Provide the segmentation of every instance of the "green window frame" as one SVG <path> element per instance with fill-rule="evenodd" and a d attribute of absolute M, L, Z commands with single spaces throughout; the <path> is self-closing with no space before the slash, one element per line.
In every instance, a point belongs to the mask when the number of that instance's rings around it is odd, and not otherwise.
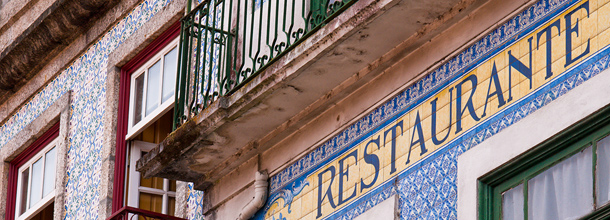
<path fill-rule="evenodd" d="M 502 219 L 502 193 L 513 188 L 523 184 L 524 202 L 524 219 L 528 220 L 528 185 L 528 181 L 555 165 L 590 147 L 592 148 L 592 166 L 593 199 L 594 211 L 583 217 L 583 219 L 606 219 L 610 218 L 610 203 L 598 205 L 596 195 L 597 189 L 596 184 L 597 142 L 602 139 L 610 136 L 610 106 L 607 106 L 602 109 L 542 143 L 534 147 L 527 152 L 513 159 L 509 162 L 494 170 L 478 179 L 478 212 L 479 219 Z"/>

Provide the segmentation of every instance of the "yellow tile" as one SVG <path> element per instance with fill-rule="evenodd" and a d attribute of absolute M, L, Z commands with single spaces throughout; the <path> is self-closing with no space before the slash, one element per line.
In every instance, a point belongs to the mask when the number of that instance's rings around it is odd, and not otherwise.
<path fill-rule="evenodd" d="M 520 52 L 520 48 L 519 43 L 516 43 L 512 45 L 506 50 L 507 54 L 505 57 L 505 62 L 507 65 L 508 67 L 509 61 L 509 57 L 508 53 L 510 52 L 511 55 L 516 58 L 520 58 L 521 56 Z M 529 53 L 529 50 L 528 51 Z"/>
<path fill-rule="evenodd" d="M 524 80 L 526 80 L 526 77 L 515 68 L 511 67 L 510 66 L 510 71 L 512 79 L 511 78 L 511 83 L 515 84 L 519 83 Z M 518 59 L 518 62 L 520 62 L 528 68 L 531 68 L 530 63 L 530 58 L 529 53 L 524 56 Z"/>
<path fill-rule="evenodd" d="M 423 119 L 421 125 L 421 129 L 423 136 L 424 140 L 427 140 L 431 138 L 431 117 L 426 117 L 428 118 Z M 415 133 L 415 135 L 414 139 L 418 140 L 418 135 L 417 131 L 411 133 Z M 410 137 L 412 137 L 411 135 Z M 413 141 L 412 139 L 411 141 Z"/>
<path fill-rule="evenodd" d="M 480 83 L 477 87 L 477 91 L 476 89 L 475 94 L 473 97 L 473 105 L 475 108 L 475 109 L 483 105 L 485 101 L 487 93 L 487 89 L 489 86 L 491 79 L 492 78 L 489 78 Z M 495 88 L 496 87 L 492 86 L 491 90 L 495 90 Z"/>
<path fill-rule="evenodd" d="M 563 57 L 563 58 L 556 61 L 552 64 L 553 76 L 550 78 L 545 80 L 548 81 L 564 72 L 567 69 L 563 66 L 565 66 L 565 57 Z M 578 48 L 574 51 L 580 51 L 580 48 Z M 573 65 L 578 62 L 575 62 L 571 65 Z M 577 52 L 579 53 L 581 52 Z"/>
<path fill-rule="evenodd" d="M 317 219 L 315 217 L 316 214 L 314 212 L 310 212 L 312 213 L 309 213 L 302 218 L 300 219 L 303 220 L 313 220 Z"/>
<path fill-rule="evenodd" d="M 425 144 L 427 151 L 423 156 L 424 157 L 435 151 L 437 149 L 435 145 L 434 144 L 430 138 L 429 140 L 427 140 Z"/>
<path fill-rule="evenodd" d="M 598 0 L 589 0 L 589 11 L 592 12 L 596 11 L 598 7 Z"/>
<path fill-rule="evenodd" d="M 495 64 L 497 69 L 502 69 L 506 67 L 507 65 L 506 59 L 507 55 L 507 50 L 505 50 L 501 52 L 493 58 L 492 59 L 492 67 L 494 63 Z"/>
<path fill-rule="evenodd" d="M 344 192 L 342 193 L 346 194 L 347 192 L 348 196 L 353 190 L 348 189 L 348 187 L 351 188 L 355 187 L 360 181 L 360 173 L 359 166 L 350 166 L 347 172 L 349 174 L 346 176 L 344 176 L 343 183 Z"/>
<path fill-rule="evenodd" d="M 378 183 L 382 181 L 382 178 L 378 175 L 376 181 L 375 179 L 375 183 L 372 182 L 374 178 L 374 175 L 369 175 L 371 176 L 366 176 L 362 177 L 358 183 L 357 190 L 357 196 L 355 197 L 359 197 L 363 194 L 374 188 Z M 364 186 L 361 184 L 370 185 L 368 184 L 373 184 L 373 186 L 366 188 L 366 186 L 362 187 Z M 382 173 L 380 169 L 380 174 Z"/>
<path fill-rule="evenodd" d="M 589 46 L 589 51 L 578 60 L 573 63 L 575 63 L 579 62 L 583 60 L 592 55 L 595 51 L 591 50 L 590 45 Z M 578 55 L 580 56 L 582 54 L 586 52 L 587 48 L 587 44 L 582 44 L 579 48 L 580 51 Z M 565 65 L 565 64 L 566 63 L 562 64 Z"/>
<path fill-rule="evenodd" d="M 472 85 L 471 81 L 467 80 L 468 81 L 464 81 L 461 85 L 461 95 L 467 94 L 471 94 L 470 93 L 471 90 L 473 85 Z M 464 80 L 469 76 L 473 74 L 467 74 L 467 76 L 465 76 L 460 80 L 457 81 L 459 82 L 455 84 L 454 87 L 458 84 Z M 457 94 L 457 89 L 456 92 L 455 90 L 456 94 Z M 478 78 L 477 76 L 477 80 L 478 82 Z"/>
<path fill-rule="evenodd" d="M 510 92 L 510 96 L 509 97 L 508 92 L 506 96 L 505 96 L 507 104 L 507 105 L 513 102 L 519 98 L 521 97 L 521 92 L 520 88 L 521 84 L 515 84 L 517 85 L 513 85 Z M 512 100 L 508 100 L 512 98 Z"/>
<path fill-rule="evenodd" d="M 323 205 L 322 204 L 321 211 L 323 217 L 324 215 L 324 217 L 333 212 L 334 210 L 330 204 L 331 203 L 327 203 Z M 317 210 L 316 213 L 318 212 Z M 335 204 L 336 206 L 336 203 Z"/>
<path fill-rule="evenodd" d="M 305 193 L 317 188 L 318 183 L 317 176 L 315 175 L 311 175 L 307 177 L 307 181 L 309 182 L 309 186 L 304 188 L 302 193 L 301 194 Z"/>
<path fill-rule="evenodd" d="M 610 27 L 610 17 L 610 4 L 606 4 L 602 6 L 597 10 L 598 15 L 597 16 L 598 20 L 597 25 L 598 23 L 598 31 L 604 31 Z"/>
<path fill-rule="evenodd" d="M 468 74 L 476 74 L 477 76 L 477 78 L 481 78 L 481 80 L 489 78 L 489 77 L 491 74 L 491 68 L 492 63 L 489 61 L 487 61 L 475 69 L 477 70 Z"/>
<path fill-rule="evenodd" d="M 469 112 L 468 108 L 465 108 L 466 104 L 467 104 L 470 97 L 470 93 L 469 93 L 462 95 L 461 102 L 461 106 L 458 106 L 461 108 L 460 111 L 463 110 L 461 119 L 468 117 L 470 117 L 470 110 Z M 486 91 L 486 87 L 485 89 L 481 89 L 477 88 L 477 91 L 474 92 L 477 92 Z M 473 103 L 476 96 L 473 95 Z M 456 107 L 456 112 L 458 107 L 456 103 L 455 109 Z M 456 118 L 457 120 L 457 115 Z M 474 106 L 474 103 L 473 104 Z"/>
<path fill-rule="evenodd" d="M 391 148 L 391 143 L 386 143 L 388 144 L 384 144 L 384 145 L 376 154 L 381 160 L 381 166 L 385 166 L 391 163 L 391 152 L 392 146 Z M 396 148 L 398 148 L 400 147 L 399 143 L 396 143 Z"/>
<path fill-rule="evenodd" d="M 447 129 L 451 125 L 450 116 L 453 121 L 455 117 L 451 117 L 455 114 L 455 106 L 451 106 L 447 105 L 436 112 L 436 127 L 435 129 L 439 138 L 443 137 L 446 132 L 442 132 L 442 131 Z"/>
<path fill-rule="evenodd" d="M 499 71 L 498 74 L 499 79 L 502 91 L 507 91 L 509 87 L 509 82 L 508 78 L 509 76 L 508 69 L 506 68 L 502 69 L 497 71 Z M 487 93 L 485 90 L 485 94 Z"/>
<path fill-rule="evenodd" d="M 422 108 L 423 107 L 419 106 L 415 108 L 414 108 L 408 113 L 409 121 L 409 128 L 413 126 L 416 121 L 417 116 L 419 115 L 421 121 L 421 119 L 423 119 L 421 114 Z"/>
<path fill-rule="evenodd" d="M 400 162 L 400 164 L 405 164 L 408 166 L 406 167 L 410 166 L 418 161 L 424 156 L 431 151 L 430 150 L 426 145 L 425 151 L 426 150 L 428 151 L 422 155 L 422 149 L 419 144 L 416 145 L 411 148 L 410 158 L 409 155 L 409 154 L 404 155 L 403 157 L 399 158 L 397 162 Z M 408 160 L 408 164 L 407 162 Z"/>
<path fill-rule="evenodd" d="M 271 216 L 268 218 L 267 219 L 267 220 L 278 219 L 279 219 L 280 212 L 276 212 L 278 213 L 275 213 Z"/>
<path fill-rule="evenodd" d="M 559 59 L 565 55 L 566 53 L 566 43 L 565 45 L 566 39 L 566 33 L 564 30 L 560 36 L 556 36 L 552 41 L 551 59 L 553 62 Z M 579 41 L 572 44 L 574 48 L 581 44 L 580 43 L 580 38 L 573 38 L 572 40 L 574 43 L 574 41 L 578 40 Z M 545 59 L 545 65 L 546 63 L 546 57 Z M 575 33 L 572 35 L 575 36 Z"/>
<path fill-rule="evenodd" d="M 438 98 L 436 102 L 437 108 L 437 110 L 449 104 L 450 98 L 454 98 L 455 97 L 454 93 L 456 92 L 452 90 L 451 93 L 450 93 L 448 88 L 445 89 L 439 92 L 439 94 L 438 94 L 427 103 L 429 103 L 436 98 Z"/>
<path fill-rule="evenodd" d="M 396 157 L 398 157 L 407 153 L 410 142 L 412 135 L 413 130 L 410 128 L 403 133 L 403 135 L 399 136 L 396 140 Z M 383 158 L 387 161 L 386 165 L 390 163 L 392 158 L 388 156 L 388 157 Z M 391 148 L 391 145 L 387 145 L 385 146 Z"/>
<path fill-rule="evenodd" d="M 454 129 L 449 130 L 449 128 L 445 128 L 437 133 L 437 138 L 439 141 L 443 141 L 439 144 L 441 145 L 429 146 L 430 150 L 435 150 L 443 146 L 450 141 L 451 141 L 454 136 Z"/>
<path fill-rule="evenodd" d="M 538 45 L 538 43 L 535 34 L 532 34 L 528 36 L 519 41 L 519 56 L 514 56 L 519 58 L 528 57 L 529 57 L 530 49 L 530 42 L 527 40 L 531 38 L 532 38 L 531 46 L 531 50 L 532 52 L 536 49 L 536 45 Z"/>
<path fill-rule="evenodd" d="M 533 89 L 535 89 L 539 87 L 546 82 L 545 78 L 547 73 L 546 70 L 546 68 L 535 73 L 532 77 L 533 85 Z"/>
<path fill-rule="evenodd" d="M 338 172 L 335 176 L 334 180 L 331 185 L 331 189 L 333 197 L 334 197 L 338 196 L 339 190 L 339 176 Z M 325 190 L 328 188 L 323 187 L 325 188 L 321 188 Z M 326 183 L 327 185 L 330 181 Z M 335 199 L 335 203 L 336 205 L 336 201 Z"/>
<path fill-rule="evenodd" d="M 609 1 L 610 3 L 610 0 L 598 0 L 598 10 L 599 8 L 600 7 L 608 3 Z"/>
<path fill-rule="evenodd" d="M 519 87 L 520 91 L 520 96 L 518 97 L 513 98 L 515 99 L 519 99 L 525 96 L 535 89 L 535 87 L 533 87 L 533 83 L 532 81 L 532 86 L 530 90 L 530 86 L 529 81 L 524 81 L 520 83 Z"/>
<path fill-rule="evenodd" d="M 599 48 L 600 48 L 604 47 L 601 45 L 605 45 L 610 44 L 610 29 L 607 29 L 598 35 L 598 40 Z M 610 23 L 609 21 L 608 23 Z"/>
<path fill-rule="evenodd" d="M 314 192 L 312 192 L 317 190 L 313 190 L 303 195 L 303 196 L 301 199 L 301 213 L 304 214 L 311 212 L 313 209 L 315 200 L 313 199 Z M 317 197 L 316 198 L 317 200 Z"/>
<path fill-rule="evenodd" d="M 396 163 L 396 171 L 393 173 L 391 173 L 391 166 L 389 163 L 388 165 L 383 167 L 380 171 L 380 175 L 383 177 L 383 181 L 384 181 L 392 177 L 398 173 L 400 173 L 399 172 L 401 165 L 397 162 L 399 161 L 395 161 Z"/>
<path fill-rule="evenodd" d="M 579 25 L 580 31 L 579 29 L 579 34 L 581 34 L 583 38 L 583 42 L 581 43 L 585 43 L 587 39 L 591 39 L 592 38 L 598 34 L 597 29 L 597 12 L 593 12 L 587 17 L 583 18 Z"/>
<path fill-rule="evenodd" d="M 462 119 L 462 127 L 463 131 L 465 131 L 469 129 L 475 125 L 476 125 L 476 121 L 472 117 L 468 116 L 470 117 L 464 117 L 466 118 Z"/>
<path fill-rule="evenodd" d="M 332 177 L 331 173 L 332 174 L 329 168 L 332 166 L 335 167 L 335 176 L 338 172 L 338 160 L 335 160 L 333 161 L 325 166 L 325 167 L 316 173 L 314 174 L 316 179 L 315 182 L 319 181 L 317 179 L 320 173 L 321 175 L 322 173 L 322 182 L 327 182 Z"/>
<path fill-rule="evenodd" d="M 398 136 L 400 136 L 408 126 L 408 121 L 403 120 L 409 117 L 402 117 L 386 126 L 377 134 L 381 136 L 382 140 L 379 140 L 384 143 L 389 143 Z M 397 129 L 393 132 L 391 130 L 393 129 Z M 398 125 L 402 123 L 402 126 Z"/>
<path fill-rule="evenodd" d="M 539 45 L 538 49 L 533 50 L 533 54 L 534 53 L 532 58 L 534 59 L 533 62 L 533 72 L 537 72 L 545 68 L 546 64 L 546 53 L 547 49 L 546 47 L 546 43 Z"/>
<path fill-rule="evenodd" d="M 589 43 L 591 52 L 593 53 L 598 51 L 600 47 L 598 45 L 599 41 L 598 43 L 598 37 L 596 36 L 592 38 Z"/>
<path fill-rule="evenodd" d="M 357 148 L 349 151 L 344 154 L 336 159 L 337 161 L 338 166 L 337 167 L 337 171 L 344 171 L 355 165 L 356 161 L 357 163 L 359 153 L 358 152 Z M 343 170 L 340 170 L 341 166 L 342 163 L 343 167 Z"/>
<path fill-rule="evenodd" d="M 358 164 L 360 172 L 359 175 L 365 177 L 367 177 L 374 174 L 375 172 L 374 165 L 366 163 L 367 162 L 363 159 L 362 159 L 358 161 Z M 381 159 L 379 162 L 380 162 L 379 167 L 381 167 L 381 161 L 382 163 Z M 380 159 L 382 158 L 378 158 Z"/>
<path fill-rule="evenodd" d="M 428 117 L 431 115 L 431 105 L 429 101 L 424 101 L 421 106 L 420 111 L 420 115 L 421 119 Z"/>

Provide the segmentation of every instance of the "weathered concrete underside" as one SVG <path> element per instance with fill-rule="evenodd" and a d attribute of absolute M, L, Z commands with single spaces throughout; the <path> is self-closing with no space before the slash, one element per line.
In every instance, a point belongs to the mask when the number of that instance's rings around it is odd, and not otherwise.
<path fill-rule="evenodd" d="M 137 164 L 138 170 L 147 177 L 156 176 L 194 182 L 196 189 L 204 190 L 248 160 L 263 152 L 297 131 L 333 105 L 381 73 L 398 59 L 412 52 L 483 4 L 486 0 L 455 0 L 447 1 L 433 0 L 387 0 L 383 1 L 361 0 L 255 78 L 234 94 L 220 99 L 207 109 L 175 131 L 155 149 L 144 156 Z M 401 51 L 388 58 L 382 56 L 399 46 Z"/>
<path fill-rule="evenodd" d="M 119 2 L 118 0 L 67 0 L 45 1 L 36 0 L 24 1 L 12 1 L 3 6 L 0 15 L 2 19 L 0 30 L 0 76 L 0 103 L 4 102 L 35 75 L 39 72 L 41 68 L 64 49 L 80 35 L 90 28 L 93 23 Z"/>

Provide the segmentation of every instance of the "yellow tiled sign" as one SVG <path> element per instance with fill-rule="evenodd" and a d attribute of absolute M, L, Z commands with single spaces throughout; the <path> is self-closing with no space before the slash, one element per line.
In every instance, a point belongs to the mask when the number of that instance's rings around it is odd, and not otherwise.
<path fill-rule="evenodd" d="M 610 0 L 591 0 L 578 3 L 497 54 L 413 109 L 320 169 L 305 178 L 308 183 L 299 194 L 294 197 L 290 206 L 280 205 L 281 201 L 272 206 L 265 215 L 265 219 L 279 219 L 280 212 L 287 219 L 307 219 L 311 220 L 324 218 L 412 165 L 484 120 L 505 108 L 512 103 L 529 94 L 584 59 L 610 44 Z"/>

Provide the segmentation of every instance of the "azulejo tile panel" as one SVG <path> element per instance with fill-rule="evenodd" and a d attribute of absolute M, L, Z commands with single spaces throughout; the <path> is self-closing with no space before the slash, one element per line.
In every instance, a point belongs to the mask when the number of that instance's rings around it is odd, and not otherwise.
<path fill-rule="evenodd" d="M 461 53 L 355 123 L 284 170 L 271 177 L 271 194 L 267 206 L 256 215 L 256 219 L 352 219 L 392 195 L 399 194 L 400 215 L 402 219 L 457 219 L 457 156 L 554 100 L 608 67 L 610 48 L 610 25 L 607 21 L 610 16 L 609 1 L 541 0 L 514 17 Z"/>
<path fill-rule="evenodd" d="M 138 5 L 123 19 L 114 26 L 80 56 L 11 117 L 0 128 L 0 146 L 4 146 L 8 142 L 20 131 L 67 91 L 72 90 L 73 100 L 71 107 L 71 116 L 69 120 L 69 134 L 67 171 L 67 180 L 65 196 L 67 202 L 65 208 L 66 214 L 62 219 L 98 219 L 98 210 L 100 183 L 105 180 L 101 180 L 101 153 L 103 141 L 103 115 L 106 114 L 105 109 L 106 84 L 108 55 L 154 15 L 165 7 L 172 0 L 145 0 Z M 201 210 L 202 192 L 191 190 L 188 202 L 188 214 L 191 219 L 202 219 Z"/>

